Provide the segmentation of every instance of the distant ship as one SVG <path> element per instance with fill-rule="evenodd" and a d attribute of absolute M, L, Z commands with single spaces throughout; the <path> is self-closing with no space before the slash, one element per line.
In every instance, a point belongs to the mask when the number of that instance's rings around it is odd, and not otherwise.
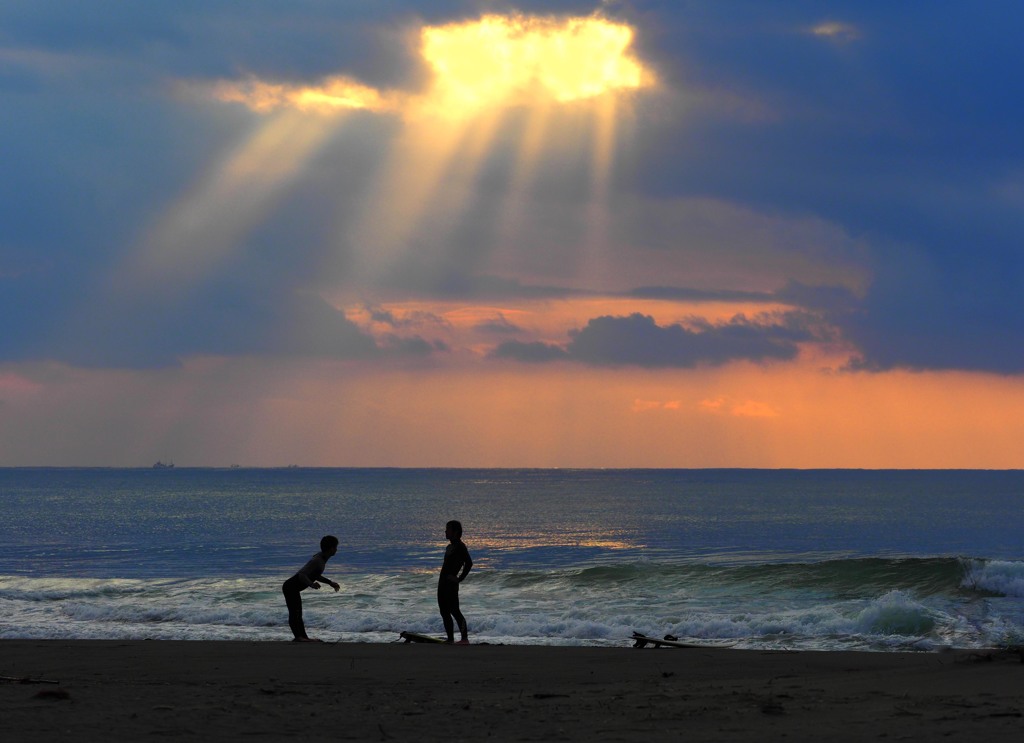
<path fill-rule="evenodd" d="M 152 465 L 152 469 L 165 469 L 174 468 L 174 462 L 167 463 L 163 463 L 162 461 L 158 461 Z"/>

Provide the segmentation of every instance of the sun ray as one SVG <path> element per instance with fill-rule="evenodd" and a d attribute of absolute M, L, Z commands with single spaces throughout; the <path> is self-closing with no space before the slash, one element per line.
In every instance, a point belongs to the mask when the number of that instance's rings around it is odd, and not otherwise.
<path fill-rule="evenodd" d="M 495 109 L 480 113 L 466 130 L 457 153 L 444 173 L 427 205 L 427 211 L 432 215 L 443 217 L 443 224 L 456 226 L 473 200 L 480 171 L 493 150 L 493 143 L 506 118 L 504 109 Z"/>
<path fill-rule="evenodd" d="M 460 125 L 437 128 L 429 126 L 407 126 L 394 145 L 374 185 L 364 197 L 359 220 L 343 237 L 351 244 L 353 258 L 349 281 L 378 280 L 404 256 L 414 232 L 423 226 L 424 217 L 446 171 L 451 165 L 468 133 L 468 126 Z"/>
<path fill-rule="evenodd" d="M 516 250 L 515 237 L 516 230 L 528 213 L 529 188 L 546 145 L 552 121 L 553 107 L 550 103 L 542 102 L 528 109 L 523 132 L 519 140 L 505 204 L 496 233 L 496 250 L 501 253 Z"/>
<path fill-rule="evenodd" d="M 265 220 L 273 205 L 335 128 L 336 119 L 306 117 L 288 110 L 262 123 L 250 137 L 220 162 L 210 168 L 165 214 L 145 238 L 139 251 L 123 268 L 118 277 L 126 288 L 133 286 L 147 294 L 155 290 L 170 292 L 203 278 L 237 249 L 248 232 Z"/>
<path fill-rule="evenodd" d="M 466 209 L 477 202 L 476 186 L 482 166 L 495 154 L 498 131 L 513 138 L 510 172 L 500 213 L 489 244 L 478 244 L 477 250 L 495 251 L 513 244 L 512 233 L 526 216 L 531 187 L 542 163 L 547 175 L 565 180 L 569 200 L 580 198 L 569 178 L 589 172 L 591 200 L 579 218 L 580 261 L 600 275 L 606 254 L 607 209 L 616 144 L 619 96 L 655 85 L 653 74 L 632 54 L 633 28 L 601 16 L 575 17 L 489 14 L 475 20 L 423 27 L 418 34 L 418 54 L 432 76 L 422 93 L 376 89 L 343 75 L 327 76 L 316 83 L 296 84 L 249 79 L 204 87 L 205 94 L 219 101 L 240 103 L 257 112 L 277 116 L 229 162 L 177 205 L 153 232 L 142 255 L 143 273 L 199 272 L 214 264 L 267 209 L 290 176 L 281 172 L 300 168 L 341 112 L 357 110 L 400 117 L 401 129 L 364 194 L 354 220 L 349 209 L 340 210 L 348 221 L 338 226 L 338 250 L 323 275 L 342 276 L 344 284 L 377 283 L 414 256 L 416 269 L 450 262 L 457 241 L 448 238 L 461 226 Z M 310 121 L 307 129 L 290 133 L 291 146 L 278 157 L 263 156 L 261 142 L 290 127 L 300 127 L 286 112 Z M 230 174 L 251 163 L 251 178 L 237 183 Z M 230 201 L 233 207 L 224 217 L 214 205 Z M 502 126 L 509 121 L 526 123 L 520 128 Z M 180 247 L 202 243 L 202 251 Z"/>
<path fill-rule="evenodd" d="M 591 183 L 590 201 L 587 207 L 586 232 L 584 239 L 584 248 L 586 255 L 583 265 L 592 286 L 605 288 L 607 268 L 611 265 L 609 234 L 611 199 L 611 179 L 617 128 L 617 101 L 614 97 L 606 96 L 593 101 L 594 113 L 592 120 L 590 168 Z"/>
<path fill-rule="evenodd" d="M 592 137 L 592 176 L 595 195 L 606 198 L 609 193 L 611 172 L 614 159 L 614 150 L 618 132 L 619 106 L 616 98 L 609 96 L 594 101 L 594 129 Z"/>

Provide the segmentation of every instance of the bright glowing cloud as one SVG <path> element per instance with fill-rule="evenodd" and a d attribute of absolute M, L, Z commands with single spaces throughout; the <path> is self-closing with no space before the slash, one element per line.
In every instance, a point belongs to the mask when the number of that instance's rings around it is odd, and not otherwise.
<path fill-rule="evenodd" d="M 283 108 L 293 108 L 303 112 L 329 114 L 357 110 L 384 112 L 392 110 L 398 106 L 398 97 L 393 94 L 384 93 L 343 76 L 326 78 L 319 86 L 306 86 L 267 82 L 254 78 L 239 82 L 222 81 L 214 85 L 210 92 L 215 99 L 224 102 L 238 102 L 262 114 Z"/>
<path fill-rule="evenodd" d="M 352 110 L 409 114 L 422 112 L 449 117 L 471 116 L 484 109 L 522 105 L 536 106 L 548 102 L 569 103 L 652 86 L 656 77 L 630 53 L 634 31 L 628 26 L 599 16 L 558 18 L 523 15 L 486 15 L 479 20 L 424 27 L 421 32 L 419 54 L 432 73 L 434 80 L 424 96 L 398 91 L 381 91 L 344 76 L 331 76 L 314 85 L 296 85 L 250 78 L 243 81 L 220 81 L 207 90 L 218 101 L 240 103 L 261 114 L 289 107 L 307 113 L 334 113 Z"/>
<path fill-rule="evenodd" d="M 544 99 L 565 103 L 597 97 L 605 93 L 638 89 L 653 84 L 653 75 L 629 53 L 634 31 L 627 26 L 599 17 L 557 19 L 523 15 L 509 16 L 487 15 L 479 21 L 424 28 L 422 32 L 422 54 L 436 76 L 430 102 L 446 111 L 473 111 L 489 105 L 514 105 L 528 101 L 532 106 Z"/>
<path fill-rule="evenodd" d="M 510 226 L 524 221 L 516 209 L 528 187 L 535 163 L 547 157 L 571 164 L 575 158 L 589 159 L 591 200 L 585 244 L 600 245 L 607 230 L 603 216 L 609 199 L 609 182 L 618 131 L 616 94 L 653 85 L 653 75 L 628 53 L 634 34 L 630 27 L 599 17 L 554 18 L 519 15 L 488 15 L 479 20 L 422 28 L 418 53 L 432 73 L 432 82 L 423 94 L 381 94 L 404 117 L 405 125 L 367 193 L 357 221 L 343 225 L 339 243 L 354 246 L 346 274 L 353 283 L 380 283 L 415 250 L 418 258 L 441 266 L 450 260 L 443 252 L 450 241 L 444 231 L 458 224 L 476 194 L 476 176 L 495 151 L 494 140 L 510 107 L 526 109 L 528 122 L 518 141 L 518 152 L 506 208 L 496 217 L 500 235 L 507 237 Z M 579 102 L 568 117 L 583 115 L 585 124 L 581 130 L 554 120 L 553 108 Z M 575 132 L 569 139 L 555 136 Z"/>

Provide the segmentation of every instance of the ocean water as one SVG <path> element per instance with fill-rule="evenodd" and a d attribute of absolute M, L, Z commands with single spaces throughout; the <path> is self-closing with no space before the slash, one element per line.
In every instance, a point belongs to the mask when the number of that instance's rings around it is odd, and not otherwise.
<path fill-rule="evenodd" d="M 330 641 L 393 642 L 400 630 L 441 633 L 434 596 L 447 519 L 460 518 L 476 566 L 460 592 L 474 642 L 626 646 L 631 632 L 725 641 L 744 648 L 906 650 L 1024 644 L 1024 471 L 936 471 L 280 469 L 18 469 L 0 469 L 0 638 L 290 639 L 280 584 L 316 552 L 322 534 L 336 534 L 342 546 L 325 573 L 341 583 L 341 592 L 306 590 L 303 595 L 309 633 Z"/>

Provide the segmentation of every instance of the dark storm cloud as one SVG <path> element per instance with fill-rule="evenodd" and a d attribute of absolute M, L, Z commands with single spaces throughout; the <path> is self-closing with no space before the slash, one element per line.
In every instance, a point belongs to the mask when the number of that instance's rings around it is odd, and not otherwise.
<path fill-rule="evenodd" d="M 740 315 L 725 324 L 714 324 L 695 318 L 687 328 L 678 323 L 660 327 L 652 317 L 638 313 L 627 316 L 604 316 L 591 319 L 584 328 L 570 331 L 570 342 L 564 347 L 549 344 L 512 341 L 501 344 L 491 353 L 494 358 L 534 362 L 568 360 L 596 366 L 636 366 L 650 368 L 691 368 L 701 365 L 719 365 L 735 361 L 765 362 L 790 360 L 796 357 L 800 343 L 819 339 L 812 317 L 798 311 L 761 317 L 756 322 Z"/>
<path fill-rule="evenodd" d="M 590 364 L 631 365 L 646 367 L 693 367 L 699 364 L 718 365 L 737 360 L 758 361 L 793 359 L 798 351 L 797 342 L 813 340 L 813 336 L 790 315 L 784 325 L 765 325 L 753 323 L 741 316 L 725 324 L 715 326 L 700 320 L 692 330 L 677 324 L 659 327 L 651 317 L 636 313 L 626 317 L 601 317 L 590 320 L 584 328 L 573 332 L 567 350 L 571 358 Z"/>
<path fill-rule="evenodd" d="M 93 0 L 83 3 L 48 0 L 13 1 L 0 7 L 0 43 L 21 49 L 75 56 L 81 61 L 111 61 L 130 58 L 135 74 L 206 78 L 233 77 L 245 72 L 284 79 L 305 79 L 344 72 L 376 85 L 393 84 L 409 74 L 408 50 L 400 37 L 390 38 L 388 32 L 404 21 L 413 26 L 422 13 L 416 2 L 326 3 L 316 0 L 296 0 L 286 3 L 263 0 L 181 0 L 171 3 L 141 3 L 122 0 Z M 461 4 L 441 1 L 429 4 L 434 13 L 450 12 Z"/>
<path fill-rule="evenodd" d="M 1016 3 L 931 6 L 801 2 L 780 4 L 753 3 L 695 3 L 656 15 L 660 23 L 640 40 L 671 85 L 692 94 L 678 118 L 642 120 L 641 127 L 665 127 L 647 131 L 640 140 L 653 144 L 640 171 L 649 193 L 710 196 L 781 214 L 815 214 L 838 225 L 864 243 L 873 280 L 855 312 L 836 313 L 832 318 L 861 351 L 863 368 L 962 369 L 1024 373 L 1024 291 L 1024 209 L 1018 190 L 1024 167 L 1024 68 L 1019 62 L 1019 35 L 1024 9 Z M 841 20 L 858 33 L 835 38 L 806 32 L 823 20 Z"/>
<path fill-rule="evenodd" d="M 834 321 L 840 320 L 843 316 L 856 310 L 859 305 L 859 300 L 853 291 L 846 287 L 817 285 L 811 286 L 794 281 L 790 281 L 785 287 L 771 295 L 773 299 L 809 310 L 822 312 Z"/>
<path fill-rule="evenodd" d="M 443 353 L 450 350 L 449 346 L 442 341 L 428 341 L 419 336 L 409 337 L 389 335 L 383 339 L 383 349 L 385 353 L 400 356 L 423 357 L 429 356 L 439 352 Z"/>
<path fill-rule="evenodd" d="M 835 317 L 833 321 L 861 351 L 855 365 L 872 371 L 897 367 L 916 369 L 954 369 L 1012 374 L 1024 373 L 1024 267 L 1020 256 L 1005 256 L 1000 265 L 981 266 L 959 261 L 937 262 L 933 256 L 922 265 L 888 266 L 886 272 L 878 276 L 858 310 Z"/>
<path fill-rule="evenodd" d="M 365 308 L 372 321 L 383 324 L 396 329 L 401 329 L 426 325 L 433 325 L 446 328 L 450 323 L 441 316 L 434 313 L 419 311 L 410 312 L 400 317 L 396 316 L 393 312 L 378 306 L 370 305 Z"/>
<path fill-rule="evenodd" d="M 507 359 L 530 363 L 540 363 L 554 361 L 565 360 L 570 357 L 565 350 L 559 346 L 541 342 L 531 342 L 509 341 L 499 345 L 490 354 L 492 358 L 501 359 Z"/>

